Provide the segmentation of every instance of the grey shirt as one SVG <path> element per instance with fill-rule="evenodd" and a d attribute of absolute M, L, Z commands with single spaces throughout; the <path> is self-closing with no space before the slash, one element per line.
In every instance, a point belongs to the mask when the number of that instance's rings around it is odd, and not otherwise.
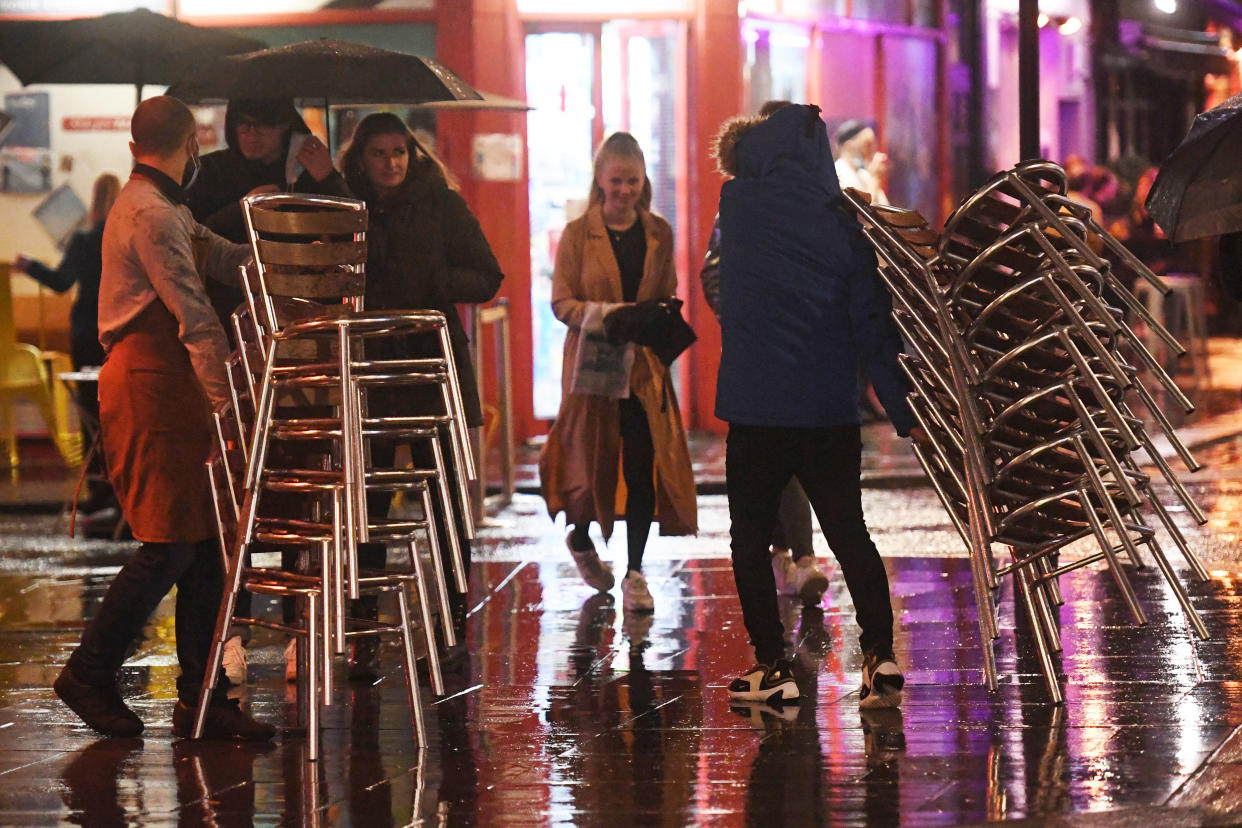
<path fill-rule="evenodd" d="M 178 337 L 188 352 L 196 376 L 213 405 L 230 398 L 225 364 L 229 349 L 225 333 L 206 295 L 201 273 L 230 284 L 240 284 L 237 268 L 250 260 L 250 247 L 229 242 L 197 223 L 187 207 L 169 198 L 154 181 L 136 174 L 123 187 L 108 217 L 103 238 L 99 317 L 100 343 L 108 350 L 125 327 L 158 298 L 178 321 Z"/>

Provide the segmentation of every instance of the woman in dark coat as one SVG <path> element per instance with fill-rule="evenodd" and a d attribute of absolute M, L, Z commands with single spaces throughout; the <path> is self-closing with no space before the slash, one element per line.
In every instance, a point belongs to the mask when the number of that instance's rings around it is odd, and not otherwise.
<path fill-rule="evenodd" d="M 484 422 L 464 327 L 455 307 L 456 303 L 484 303 L 494 298 L 504 276 L 479 225 L 440 160 L 420 144 L 401 119 L 390 113 L 375 113 L 361 120 L 341 160 L 342 171 L 353 195 L 366 201 L 369 212 L 365 305 L 366 310 L 424 309 L 441 311 L 447 319 L 468 425 L 477 427 Z M 440 410 L 439 393 L 426 386 L 395 389 L 384 395 L 372 395 L 372 408 L 404 412 Z M 374 651 L 360 647 L 355 650 L 352 674 L 363 679 L 375 673 Z M 460 641 L 465 636 L 466 595 L 454 592 L 450 586 L 451 610 Z M 411 337 L 405 355 L 415 357 L 436 355 L 439 346 L 428 337 Z M 365 545 L 360 549 L 361 567 L 382 565 L 383 549 Z M 372 459 L 377 467 L 391 460 L 392 446 L 372 444 Z M 459 516 L 455 517 L 468 575 L 471 552 Z M 430 448 L 416 443 L 414 462 L 430 464 Z M 368 503 L 372 516 L 386 513 L 387 504 L 374 499 Z M 438 515 L 441 549 L 447 549 L 443 517 Z M 374 605 L 355 608 L 364 616 L 375 614 Z M 358 644 L 375 641 L 373 637 L 362 637 Z M 425 448 L 427 457 L 417 456 Z"/>
<path fill-rule="evenodd" d="M 70 357 L 75 371 L 87 366 L 101 366 L 104 359 L 104 351 L 99 341 L 98 322 L 99 291 L 102 267 L 102 242 L 106 218 L 121 189 L 121 182 L 115 174 L 105 173 L 95 179 L 86 227 L 73 235 L 58 266 L 53 268 L 21 253 L 12 262 L 12 268 L 27 275 L 57 293 L 63 293 L 76 286 L 77 291 L 70 313 Z M 87 481 L 90 495 L 78 506 L 84 515 L 83 528 L 88 535 L 111 535 L 121 514 L 98 452 L 92 458 Z M 96 382 L 79 382 L 77 397 L 82 410 L 93 423 L 99 423 L 99 407 Z M 88 446 L 93 436 L 84 424 L 82 434 L 84 446 Z"/>

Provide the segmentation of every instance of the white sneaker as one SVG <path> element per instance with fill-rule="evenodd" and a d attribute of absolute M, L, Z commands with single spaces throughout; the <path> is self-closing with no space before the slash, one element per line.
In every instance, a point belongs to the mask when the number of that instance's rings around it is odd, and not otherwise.
<path fill-rule="evenodd" d="M 285 679 L 287 683 L 295 683 L 297 680 L 298 670 L 297 659 L 296 638 L 290 637 L 287 641 L 284 649 Z"/>
<path fill-rule="evenodd" d="M 654 602 L 644 577 L 640 572 L 631 570 L 622 581 L 623 605 L 624 612 L 652 612 L 654 608 Z"/>
<path fill-rule="evenodd" d="M 793 560 L 790 550 L 773 547 L 771 562 L 778 595 L 797 595 L 796 576 L 796 565 Z"/>
<path fill-rule="evenodd" d="M 890 649 L 883 651 L 871 651 L 864 654 L 859 701 L 859 708 L 895 708 L 901 706 L 904 677 Z"/>
<path fill-rule="evenodd" d="M 792 594 L 797 594 L 804 604 L 816 605 L 820 603 L 828 586 L 828 579 L 824 572 L 819 568 L 813 555 L 807 555 L 797 561 L 794 567 L 794 574 Z"/>
<path fill-rule="evenodd" d="M 247 671 L 247 665 L 245 647 L 240 635 L 235 635 L 226 640 L 224 647 L 222 663 L 225 674 L 231 685 L 238 686 L 246 683 Z"/>

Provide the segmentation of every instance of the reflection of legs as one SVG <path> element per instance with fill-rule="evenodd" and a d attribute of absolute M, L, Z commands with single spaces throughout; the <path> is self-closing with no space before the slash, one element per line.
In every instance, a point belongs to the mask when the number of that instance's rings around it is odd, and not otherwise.
<path fill-rule="evenodd" d="M 783 655 L 783 632 L 768 548 L 768 542 L 777 519 L 779 496 L 791 473 L 785 449 L 789 440 L 788 429 L 731 425 L 728 433 L 726 455 L 726 482 L 731 523 L 732 566 L 745 624 L 759 663 L 770 664 Z"/>
<path fill-rule="evenodd" d="M 122 739 L 105 739 L 95 742 L 78 752 L 65 768 L 62 775 L 65 803 L 83 825 L 104 826 L 118 826 L 127 824 L 126 810 L 119 802 L 118 778 L 134 752 L 142 750 L 143 742 L 137 738 Z"/>
<path fill-rule="evenodd" d="M 378 688 L 373 686 L 355 687 L 350 690 L 350 738 L 347 762 L 348 799 L 351 821 L 357 825 L 392 825 L 392 786 L 386 776 L 382 761 L 379 740 L 380 701 Z"/>
<path fill-rule="evenodd" d="M 838 560 L 857 613 L 857 620 L 862 630 L 860 643 L 863 650 L 891 650 L 893 621 L 887 576 L 883 563 L 867 529 L 862 511 L 860 479 L 861 451 L 859 426 L 835 426 L 830 428 L 809 430 L 801 450 L 797 452 L 797 474 L 807 494 L 830 547 Z"/>

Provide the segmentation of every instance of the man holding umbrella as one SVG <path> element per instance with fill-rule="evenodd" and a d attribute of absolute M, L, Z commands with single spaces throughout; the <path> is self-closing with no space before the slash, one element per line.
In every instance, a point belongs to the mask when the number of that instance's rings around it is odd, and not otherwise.
<path fill-rule="evenodd" d="M 177 584 L 176 639 L 181 672 L 172 728 L 174 737 L 191 736 L 223 586 L 221 558 L 212 523 L 209 481 L 204 466 L 212 444 L 211 406 L 229 399 L 224 365 L 228 342 L 207 298 L 200 273 L 235 280 L 237 267 L 249 258 L 249 248 L 229 243 L 194 221 L 184 203 L 183 174 L 197 163 L 196 121 L 188 109 L 176 99 L 162 96 L 143 101 L 133 113 L 131 150 L 136 164 L 111 213 L 104 233 L 99 313 L 100 340 L 108 354 L 99 378 L 101 428 L 110 477 L 140 547 L 112 581 L 96 616 L 87 624 L 81 642 L 53 685 L 56 693 L 87 725 L 107 736 L 137 736 L 144 724 L 122 700 L 115 679 L 130 646 L 167 592 Z M 209 704 L 204 737 L 269 740 L 275 729 L 252 719 L 222 693 L 227 684 L 219 681 L 220 695 Z"/>
<path fill-rule="evenodd" d="M 230 101 L 225 114 L 225 148 L 202 157 L 200 174 L 187 191 L 187 203 L 195 219 L 214 232 L 236 244 L 248 241 L 240 200 L 247 195 L 289 190 L 302 193 L 349 197 L 349 192 L 341 175 L 335 170 L 327 146 L 313 135 L 289 99 L 242 99 Z M 239 288 L 214 282 L 208 284 L 208 294 L 223 322 L 244 299 Z"/>

